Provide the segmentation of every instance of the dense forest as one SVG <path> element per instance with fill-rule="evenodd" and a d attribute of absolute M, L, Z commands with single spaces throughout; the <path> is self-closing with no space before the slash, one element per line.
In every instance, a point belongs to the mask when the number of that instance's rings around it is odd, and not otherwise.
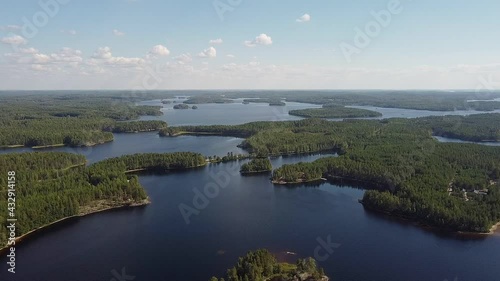
<path fill-rule="evenodd" d="M 17 96 L 0 97 L 0 147 L 24 146 L 31 147 L 39 147 L 55 145 L 82 146 L 90 146 L 107 142 L 114 140 L 112 132 L 118 133 L 123 132 L 139 132 L 157 130 L 166 127 L 166 123 L 159 121 L 119 122 L 135 119 L 142 115 L 161 115 L 160 107 L 144 106 L 137 106 L 131 101 L 136 100 L 131 97 L 109 96 L 52 95 L 30 96 L 21 95 Z"/>
<path fill-rule="evenodd" d="M 369 110 L 353 108 L 346 107 L 333 104 L 326 104 L 321 108 L 316 108 L 297 110 L 293 110 L 289 111 L 290 116 L 291 115 L 309 118 L 352 118 L 381 117 L 382 115 L 381 113 Z"/>
<path fill-rule="evenodd" d="M 173 106 L 173 109 L 188 109 L 190 108 L 189 105 L 185 104 L 177 104 Z"/>
<path fill-rule="evenodd" d="M 296 264 L 283 263 L 279 263 L 273 255 L 268 250 L 262 249 L 248 252 L 245 256 L 239 258 L 238 263 L 233 267 L 227 270 L 226 279 L 222 278 L 212 277 L 209 281 L 221 281 L 225 280 L 230 281 L 263 281 L 267 280 L 282 281 L 327 281 L 330 279 L 325 276 L 323 269 L 318 267 L 316 261 L 312 258 L 301 259 L 297 260 Z"/>
<path fill-rule="evenodd" d="M 486 232 L 500 220 L 500 201 L 498 187 L 500 176 L 500 148 L 476 145 L 439 143 L 431 136 L 437 132 L 446 131 L 460 132 L 457 137 L 475 136 L 484 133 L 498 132 L 499 114 L 491 115 L 474 115 L 466 117 L 428 117 L 415 120 L 405 119 L 373 120 L 352 120 L 341 122 L 333 122 L 317 119 L 281 122 L 256 122 L 234 126 L 205 126 L 169 128 L 163 131 L 163 135 L 175 135 L 179 133 L 197 133 L 246 137 L 241 146 L 257 156 L 279 155 L 333 150 L 339 153 L 339 157 L 322 158 L 312 163 L 301 163 L 293 165 L 285 165 L 273 172 L 273 181 L 282 184 L 312 181 L 322 178 L 355 180 L 365 187 L 376 189 L 367 193 L 363 201 L 366 207 L 408 217 L 428 224 L 460 231 Z"/>
<path fill-rule="evenodd" d="M 271 161 L 267 158 L 256 158 L 254 159 L 253 159 L 248 163 L 243 164 L 240 171 L 243 174 L 250 174 L 255 173 L 268 172 L 272 171 L 272 166 Z"/>
<path fill-rule="evenodd" d="M 485 141 L 500 141 L 500 114 L 478 114 L 465 117 L 461 116 L 428 117 L 415 119 L 415 122 L 420 125 L 430 128 L 433 132 L 434 135 L 470 141 L 484 142 Z"/>
<path fill-rule="evenodd" d="M 163 172 L 171 170 L 187 169 L 205 165 L 205 157 L 199 154 L 187 152 L 160 154 L 142 154 L 130 155 L 106 160 L 86 167 L 86 160 L 83 156 L 69 153 L 43 152 L 32 153 L 10 154 L 0 155 L 0 172 L 5 175 L 10 171 L 16 171 L 16 203 L 18 207 L 16 211 L 17 224 L 16 235 L 20 236 L 32 230 L 66 217 L 86 214 L 109 208 L 147 203 L 147 196 L 137 177 L 129 172 L 148 170 L 146 171 Z M 0 245 L 5 245 L 7 237 L 6 220 L 5 214 L 0 214 L 2 226 L 0 230 Z M 7 177 L 0 177 L 1 191 L 6 194 L 7 186 Z M 0 208 L 7 210 L 7 197 L 3 195 L 0 199 Z"/>
<path fill-rule="evenodd" d="M 85 167 L 86 160 L 83 156 L 66 153 L 46 152 L 48 153 L 29 153 L 0 155 L 0 172 L 5 175 L 10 171 L 16 171 L 16 207 L 15 214 L 17 219 L 16 228 L 16 236 L 22 235 L 30 231 L 63 218 L 77 215 L 81 215 L 112 207 L 139 204 L 144 204 L 147 197 L 136 176 L 127 176 L 123 171 L 119 174 L 116 167 L 109 166 L 103 174 L 103 180 L 98 183 L 92 184 L 90 178 L 92 168 Z M 0 218 L 2 226 L 0 230 L 0 245 L 6 245 L 7 234 L 5 213 L 1 213 Z M 7 177 L 1 177 L 0 182 L 2 193 L 6 194 L 7 186 Z M 7 210 L 7 197 L 3 195 L 0 199 L 0 206 L 3 210 Z"/>

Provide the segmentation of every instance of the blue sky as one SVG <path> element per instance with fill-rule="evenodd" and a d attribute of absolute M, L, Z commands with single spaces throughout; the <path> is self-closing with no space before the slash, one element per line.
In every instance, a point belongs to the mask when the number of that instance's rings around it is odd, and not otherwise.
<path fill-rule="evenodd" d="M 298 0 L 276 1 L 252 0 L 187 0 L 183 1 L 139 0 L 26 0 L 22 1 L 6 1 L 0 13 L 0 89 L 292 89 L 474 89 L 485 79 L 496 85 L 495 80 L 500 81 L 500 16 L 500 2 L 491 0 L 433 0 Z M 360 45 L 359 37 L 368 38 Z M 374 14 L 386 16 L 377 19 Z"/>

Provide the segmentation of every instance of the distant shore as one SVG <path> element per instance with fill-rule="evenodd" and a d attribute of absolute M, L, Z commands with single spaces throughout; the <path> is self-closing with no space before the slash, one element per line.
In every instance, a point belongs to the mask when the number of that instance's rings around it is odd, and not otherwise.
<path fill-rule="evenodd" d="M 62 218 L 53 222 L 47 224 L 39 227 L 28 232 L 20 236 L 15 238 L 16 245 L 24 239 L 37 232 L 64 221 L 73 218 L 83 217 L 86 216 L 112 210 L 126 208 L 138 207 L 147 205 L 151 203 L 149 196 L 148 198 L 143 200 L 143 201 L 131 203 L 124 203 L 114 206 L 109 206 L 105 208 L 96 210 L 85 211 L 77 215 Z M 6 245 L 2 248 L 0 248 L 0 253 L 8 249 L 13 246 Z"/>
<path fill-rule="evenodd" d="M 96 143 L 89 143 L 82 146 L 71 146 L 64 144 L 56 144 L 37 146 L 15 145 L 12 145 L 0 146 L 0 149 L 6 149 L 25 148 L 30 148 L 35 150 L 48 148 L 63 147 L 71 147 L 75 148 L 80 147 L 91 147 L 107 143 L 112 142 L 115 140 L 113 138 L 112 140 L 108 140 Z"/>

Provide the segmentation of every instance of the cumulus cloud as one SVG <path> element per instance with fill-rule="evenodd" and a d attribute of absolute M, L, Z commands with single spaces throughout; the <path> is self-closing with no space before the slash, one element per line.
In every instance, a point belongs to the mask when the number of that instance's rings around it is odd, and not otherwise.
<path fill-rule="evenodd" d="M 96 65 L 103 64 L 111 66 L 116 66 L 131 67 L 138 66 L 144 63 L 145 61 L 144 59 L 135 57 L 115 57 L 112 55 L 111 48 L 107 47 L 102 47 L 97 50 L 94 53 L 91 60 L 90 59 L 87 63 L 91 65 Z"/>
<path fill-rule="evenodd" d="M 231 58 L 235 58 L 235 55 L 229 54 L 227 55 L 226 56 L 226 57 Z"/>
<path fill-rule="evenodd" d="M 114 36 L 124 36 L 125 34 L 125 33 L 120 31 L 116 29 L 115 28 L 112 32 Z"/>
<path fill-rule="evenodd" d="M 191 62 L 192 60 L 192 58 L 190 54 L 181 54 L 181 55 L 174 57 L 174 61 L 175 59 L 178 63 L 182 64 L 185 64 Z"/>
<path fill-rule="evenodd" d="M 297 19 L 296 18 L 296 22 L 303 23 L 311 21 L 311 17 L 310 15 L 306 13 L 306 14 L 303 15 Z"/>
<path fill-rule="evenodd" d="M 254 47 L 258 45 L 272 45 L 273 42 L 271 37 L 265 34 L 261 34 L 258 36 L 253 40 L 249 41 L 245 41 L 244 44 L 249 47 Z"/>
<path fill-rule="evenodd" d="M 215 58 L 217 54 L 217 52 L 215 48 L 214 47 L 210 47 L 210 48 L 204 50 L 197 55 L 198 57 L 203 58 Z"/>
<path fill-rule="evenodd" d="M 99 59 L 108 59 L 112 57 L 111 48 L 109 47 L 101 47 L 97 50 L 95 51 L 92 57 L 92 58 Z"/>
<path fill-rule="evenodd" d="M 19 52 L 25 54 L 30 54 L 39 53 L 39 50 L 35 48 L 31 47 L 29 48 L 21 48 L 20 47 Z"/>
<path fill-rule="evenodd" d="M 224 41 L 220 38 L 216 39 L 213 39 L 209 41 L 209 44 L 215 45 L 218 44 L 222 44 L 223 42 Z"/>
<path fill-rule="evenodd" d="M 23 45 L 27 43 L 27 40 L 23 37 L 19 35 L 12 35 L 3 38 L 0 40 L 2 43 L 12 45 Z"/>
<path fill-rule="evenodd" d="M 149 54 L 153 55 L 154 56 L 166 56 L 170 55 L 170 52 L 165 46 L 161 45 L 156 45 L 150 50 Z"/>

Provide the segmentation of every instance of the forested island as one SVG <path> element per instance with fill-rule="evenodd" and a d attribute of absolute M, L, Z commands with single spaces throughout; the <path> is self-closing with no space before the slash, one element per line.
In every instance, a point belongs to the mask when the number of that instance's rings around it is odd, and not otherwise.
<path fill-rule="evenodd" d="M 341 122 L 330 122 L 318 119 L 309 119 L 298 121 L 276 122 L 257 122 L 233 126 L 212 126 L 170 127 L 159 132 L 164 136 L 174 136 L 180 133 L 208 134 L 226 136 L 245 137 L 241 146 L 257 156 L 280 155 L 326 151 L 335 151 L 341 156 L 324 158 L 311 163 L 301 163 L 293 165 L 285 165 L 273 172 L 273 181 L 282 184 L 307 182 L 327 178 L 332 180 L 345 179 L 357 181 L 360 185 L 373 190 L 366 192 L 362 202 L 367 208 L 405 217 L 422 223 L 456 231 L 478 232 L 485 233 L 490 231 L 494 225 L 500 221 L 500 189 L 499 185 L 500 173 L 500 148 L 466 144 L 456 144 L 440 143 L 433 139 L 434 132 L 455 132 L 458 137 L 465 137 L 482 132 L 498 132 L 500 128 L 500 114 L 490 114 L 486 116 L 476 116 L 460 117 L 461 122 L 450 127 L 450 117 L 427 117 L 416 120 L 402 119 L 376 120 L 353 120 Z"/>
<path fill-rule="evenodd" d="M 333 104 L 327 104 L 322 106 L 324 108 L 316 108 L 297 110 L 293 110 L 289 111 L 290 116 L 291 115 L 309 118 L 355 118 L 378 117 L 382 117 L 381 113 L 369 110 L 363 109 L 351 108 L 337 105 Z"/>
<path fill-rule="evenodd" d="M 279 263 L 273 255 L 267 249 L 261 249 L 249 252 L 244 256 L 239 258 L 238 263 L 233 267 L 227 270 L 226 278 L 211 277 L 210 281 L 221 281 L 225 280 L 230 281 L 247 281 L 245 280 L 260 281 L 270 280 L 277 281 L 328 281 L 329 279 L 324 273 L 323 269 L 318 267 L 316 262 L 313 258 L 299 259 L 297 260 L 296 264 L 284 263 Z"/>
<path fill-rule="evenodd" d="M 188 106 L 190 105 L 184 104 L 175 104 L 177 105 L 173 106 L 173 109 L 179 109 L 183 110 L 191 108 Z"/>
<path fill-rule="evenodd" d="M 186 152 L 159 154 L 142 154 L 130 155 L 106 160 L 86 167 L 86 157 L 69 153 L 47 152 L 8 154 L 0 155 L 0 173 L 7 175 L 8 171 L 16 171 L 16 204 L 23 207 L 16 209 L 17 226 L 16 231 L 16 238 L 32 231 L 66 218 L 85 215 L 113 208 L 148 204 L 149 200 L 137 177 L 132 173 L 144 171 L 163 173 L 170 171 L 189 169 L 206 165 L 205 157 L 199 154 Z M 0 218 L 2 226 L 0 230 L 0 248 L 6 245 L 8 234 L 6 213 L 1 213 Z M 0 199 L 0 207 L 7 211 L 7 197 L 3 195 Z M 0 177 L 0 183 L 5 193 L 7 188 L 7 177 Z"/>
<path fill-rule="evenodd" d="M 79 96 L 54 95 L 50 96 L 23 96 L 7 98 L 0 98 L 0 147 L 4 148 L 25 146 L 34 148 L 53 146 L 91 146 L 113 141 L 113 133 L 155 131 L 166 127 L 167 123 L 159 121 L 140 121 L 127 123 L 122 121 L 132 120 L 144 115 L 152 115 L 157 116 L 162 114 L 161 107 L 151 106 L 137 106 L 132 102 L 134 98 L 121 99 L 115 96 Z"/>
<path fill-rule="evenodd" d="M 272 166 L 271 161 L 267 158 L 255 158 L 257 159 L 253 159 L 248 163 L 243 164 L 240 171 L 242 175 L 246 175 L 258 173 L 268 172 L 272 171 Z"/>

